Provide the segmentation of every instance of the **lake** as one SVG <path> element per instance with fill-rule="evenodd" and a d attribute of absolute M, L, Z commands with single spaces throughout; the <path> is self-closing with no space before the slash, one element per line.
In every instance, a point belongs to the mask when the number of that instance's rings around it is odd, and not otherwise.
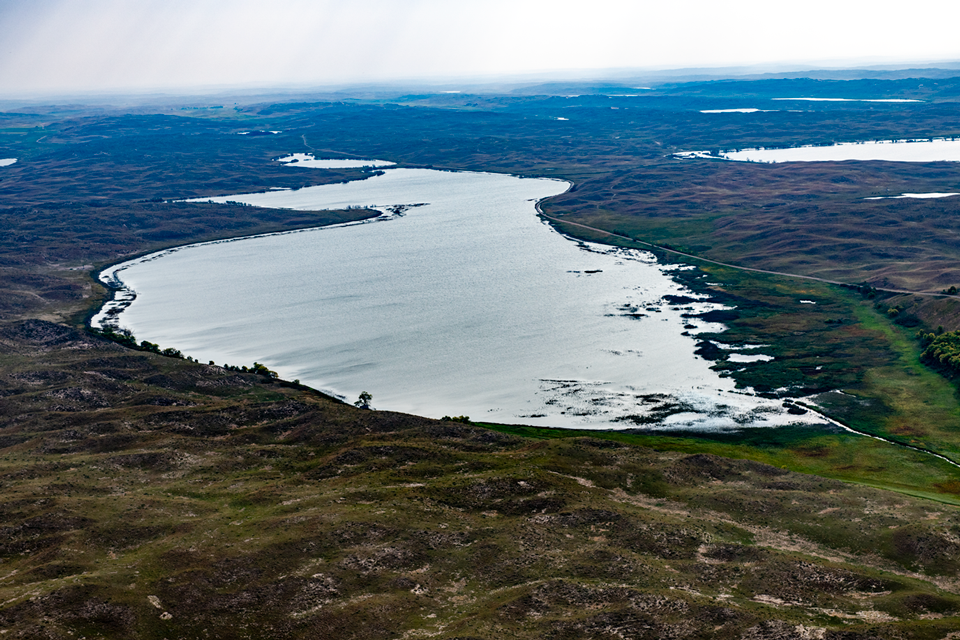
<path fill-rule="evenodd" d="M 841 98 L 828 98 L 806 97 L 793 97 L 791 98 L 773 98 L 770 100 L 779 101 L 798 101 L 821 102 L 857 102 L 880 103 L 919 103 L 924 101 L 915 99 L 892 99 L 888 98 L 884 99 Z"/>
<path fill-rule="evenodd" d="M 731 108 L 729 109 L 716 109 L 700 110 L 700 113 L 711 114 L 738 113 L 755 113 L 763 111 L 757 108 Z"/>
<path fill-rule="evenodd" d="M 352 168 L 369 167 L 392 166 L 393 162 L 377 160 L 351 159 L 316 159 L 313 154 L 295 153 L 277 159 L 278 162 L 294 167 L 327 169 L 340 168 Z"/>
<path fill-rule="evenodd" d="M 910 140 L 847 142 L 826 146 L 809 146 L 785 148 L 748 149 L 722 152 L 718 157 L 705 151 L 681 152 L 674 155 L 686 158 L 713 158 L 737 161 L 769 163 L 792 162 L 841 161 L 853 160 L 862 161 L 926 162 L 937 162 L 941 161 L 960 162 L 960 139 L 935 139 L 933 140 Z"/>
<path fill-rule="evenodd" d="M 360 181 L 262 193 L 225 195 L 211 200 L 301 210 L 373 207 L 384 215 L 368 222 L 186 246 L 106 269 L 101 279 L 122 283 L 119 323 L 143 339 L 179 349 L 199 360 L 250 366 L 255 360 L 293 379 L 353 402 L 362 390 L 373 394 L 373 406 L 433 417 L 467 415 L 474 420 L 584 428 L 635 427 L 656 416 L 666 428 L 720 429 L 818 421 L 816 415 L 788 416 L 778 402 L 737 392 L 732 379 L 719 377 L 694 351 L 697 331 L 723 329 L 687 315 L 716 307 L 696 300 L 668 305 L 663 296 L 691 296 L 650 253 L 576 242 L 559 234 L 536 216 L 535 202 L 566 191 L 567 182 L 494 174 L 394 168 Z M 93 322 L 107 322 L 110 305 Z"/>
<path fill-rule="evenodd" d="M 927 193 L 905 193 L 898 196 L 884 196 L 866 197 L 865 200 L 899 199 L 933 199 L 949 197 L 960 195 L 960 193 L 950 192 L 931 192 Z"/>

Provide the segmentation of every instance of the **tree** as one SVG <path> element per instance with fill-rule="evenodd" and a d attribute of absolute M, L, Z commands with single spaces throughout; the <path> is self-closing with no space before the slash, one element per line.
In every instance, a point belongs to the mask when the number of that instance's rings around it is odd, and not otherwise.
<path fill-rule="evenodd" d="M 372 395 L 366 391 L 362 391 L 359 395 L 358 400 L 354 404 L 358 407 L 362 409 L 370 409 L 370 404 L 372 400 Z"/>
<path fill-rule="evenodd" d="M 135 349 L 139 347 L 133 334 L 129 329 L 106 326 L 98 331 L 94 329 L 94 333 L 98 333 L 105 338 L 113 341 L 130 348 Z"/>
<path fill-rule="evenodd" d="M 160 348 L 158 344 L 154 343 L 145 340 L 140 343 L 140 348 L 141 350 L 159 354 L 161 352 Z"/>
<path fill-rule="evenodd" d="M 279 377 L 277 373 L 269 369 L 264 365 L 258 362 L 254 362 L 253 367 L 249 370 L 252 372 L 272 379 L 276 379 Z"/>
<path fill-rule="evenodd" d="M 960 372 L 960 331 L 953 331 L 939 335 L 931 333 L 920 335 L 921 343 L 926 347 L 920 358 L 928 364 L 945 369 L 955 374 Z"/>

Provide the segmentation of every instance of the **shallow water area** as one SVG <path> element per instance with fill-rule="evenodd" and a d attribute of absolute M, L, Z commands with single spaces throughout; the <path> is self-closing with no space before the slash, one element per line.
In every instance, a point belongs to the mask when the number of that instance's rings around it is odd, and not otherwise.
<path fill-rule="evenodd" d="M 809 146 L 786 148 L 749 149 L 723 152 L 718 156 L 706 151 L 679 152 L 673 155 L 682 158 L 707 158 L 746 162 L 773 163 L 792 162 L 845 161 L 936 162 L 960 162 L 960 139 L 934 139 L 932 140 L 910 140 L 847 142 L 826 146 Z"/>
<path fill-rule="evenodd" d="M 762 362 L 770 361 L 774 360 L 774 357 L 763 354 L 735 354 L 728 355 L 728 361 L 739 363 Z"/>
<path fill-rule="evenodd" d="M 13 164 L 17 162 L 17 158 L 3 158 L 1 159 L 0 160 L 0 167 L 8 166 Z"/>
<path fill-rule="evenodd" d="M 718 308 L 702 301 L 672 309 L 663 296 L 696 296 L 675 282 L 650 253 L 571 241 L 535 217 L 535 202 L 565 191 L 566 182 L 494 174 L 387 168 L 382 174 L 354 182 L 216 198 L 267 207 L 315 210 L 362 206 L 382 210 L 382 217 L 359 223 L 188 246 L 125 263 L 105 271 L 101 278 L 125 284 L 126 299 L 104 309 L 93 323 L 117 321 L 141 339 L 176 348 L 202 361 L 251 365 L 255 360 L 293 379 L 353 401 L 362 390 L 373 394 L 373 407 L 436 417 L 465 414 L 478 421 L 586 428 L 651 428 L 648 415 L 662 416 L 671 428 L 723 429 L 820 421 L 815 415 L 798 418 L 785 413 L 779 403 L 738 392 L 731 378 L 722 378 L 694 353 L 696 331 L 723 329 L 682 314 Z"/>

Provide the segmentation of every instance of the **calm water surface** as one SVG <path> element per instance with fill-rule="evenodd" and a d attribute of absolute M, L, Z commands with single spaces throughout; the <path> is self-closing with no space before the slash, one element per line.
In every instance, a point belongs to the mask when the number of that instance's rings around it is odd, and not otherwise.
<path fill-rule="evenodd" d="M 137 297 L 118 317 L 137 337 L 179 349 L 199 360 L 240 365 L 260 361 L 281 374 L 352 401 L 364 389 L 373 395 L 375 407 L 431 416 L 468 415 L 475 420 L 576 427 L 634 427 L 653 411 L 670 428 L 718 428 L 794 423 L 777 403 L 735 392 L 733 381 L 718 376 L 694 351 L 695 338 L 682 334 L 690 321 L 700 330 L 722 328 L 680 315 L 712 307 L 699 302 L 670 307 L 661 298 L 686 293 L 648 253 L 578 243 L 559 234 L 535 217 L 535 201 L 564 192 L 567 183 L 502 175 L 387 168 L 382 175 L 350 183 L 214 198 L 263 206 L 310 210 L 365 206 L 379 208 L 385 215 L 371 222 L 188 246 L 114 267 L 101 277 L 121 281 Z"/>
<path fill-rule="evenodd" d="M 872 141 L 840 143 L 828 146 L 810 146 L 787 148 L 764 148 L 722 152 L 718 157 L 704 151 L 681 152 L 674 155 L 679 157 L 696 158 L 718 158 L 737 161 L 771 163 L 794 162 L 842 161 L 851 160 L 868 161 L 919 162 L 937 162 L 941 161 L 960 162 L 960 140 L 953 139 Z"/>
<path fill-rule="evenodd" d="M 313 154 L 297 153 L 278 158 L 277 161 L 293 167 L 323 169 L 342 168 L 376 167 L 391 166 L 396 164 L 388 161 L 376 160 L 352 159 L 316 159 Z"/>
<path fill-rule="evenodd" d="M 836 98 L 799 97 L 798 97 L 791 98 L 771 98 L 775 101 L 799 101 L 822 102 L 857 102 L 880 103 L 919 103 L 923 100 L 911 99 L 866 99 Z"/>

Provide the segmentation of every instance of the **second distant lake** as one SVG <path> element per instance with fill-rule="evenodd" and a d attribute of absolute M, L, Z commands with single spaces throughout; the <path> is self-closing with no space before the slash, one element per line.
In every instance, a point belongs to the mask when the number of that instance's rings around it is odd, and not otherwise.
<path fill-rule="evenodd" d="M 719 158 L 736 161 L 767 163 L 796 162 L 845 161 L 938 162 L 944 161 L 955 162 L 960 161 L 960 139 L 934 139 L 932 140 L 898 140 L 847 142 L 821 146 L 804 146 L 798 147 L 748 149 L 720 152 L 719 156 L 704 151 L 682 152 L 675 154 L 680 157 L 695 158 Z"/>

